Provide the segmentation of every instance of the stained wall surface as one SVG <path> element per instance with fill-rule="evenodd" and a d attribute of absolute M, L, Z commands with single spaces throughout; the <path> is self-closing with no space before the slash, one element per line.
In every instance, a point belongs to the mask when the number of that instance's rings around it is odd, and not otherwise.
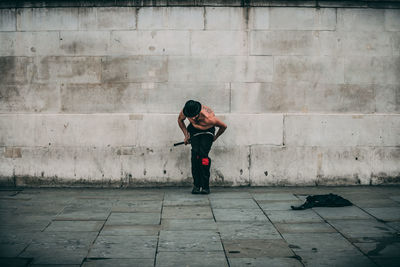
<path fill-rule="evenodd" d="M 121 6 L 99 7 L 20 7 L 0 9 L 0 180 L 2 185 L 33 186 L 123 186 L 188 185 L 192 181 L 190 169 L 190 147 L 172 147 L 173 143 L 184 140 L 177 123 L 177 117 L 186 100 L 195 99 L 212 108 L 228 126 L 226 133 L 215 142 L 211 154 L 213 184 L 232 186 L 247 185 L 362 185 L 400 183 L 400 9 L 389 8 L 303 7 L 233 7 L 235 6 L 169 6 L 143 7 Z"/>

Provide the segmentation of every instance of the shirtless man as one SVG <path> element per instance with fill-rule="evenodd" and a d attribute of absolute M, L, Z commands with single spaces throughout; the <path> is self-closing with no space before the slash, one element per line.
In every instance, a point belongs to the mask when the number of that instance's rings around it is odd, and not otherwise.
<path fill-rule="evenodd" d="M 209 184 L 211 160 L 208 156 L 210 150 L 213 142 L 226 130 L 227 125 L 215 116 L 214 112 L 209 107 L 202 105 L 198 102 L 193 100 L 186 101 L 186 103 L 178 118 L 178 123 L 185 137 L 184 142 L 186 146 L 189 142 L 192 146 L 191 155 L 192 175 L 194 180 L 194 186 L 192 190 L 192 194 L 210 194 Z M 184 121 L 187 117 L 190 123 L 187 129 Z M 215 136 L 215 127 L 219 128 L 217 133 Z"/>

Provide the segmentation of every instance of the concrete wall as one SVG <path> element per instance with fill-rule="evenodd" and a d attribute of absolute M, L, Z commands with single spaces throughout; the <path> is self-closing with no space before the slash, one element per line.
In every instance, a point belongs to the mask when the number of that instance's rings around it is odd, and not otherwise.
<path fill-rule="evenodd" d="M 186 100 L 194 98 L 213 108 L 228 125 L 228 130 L 214 145 L 212 153 L 212 183 L 222 185 L 301 185 L 378 184 L 399 183 L 400 176 L 400 9 L 384 8 L 379 9 L 334 7 L 215 7 L 205 6 L 177 7 L 166 6 L 148 7 L 20 7 L 0 9 L 0 178 L 2 185 L 33 186 L 87 185 L 92 186 L 125 186 L 191 184 L 190 147 L 171 147 L 174 142 L 182 141 L 183 137 L 177 124 L 177 116 Z"/>

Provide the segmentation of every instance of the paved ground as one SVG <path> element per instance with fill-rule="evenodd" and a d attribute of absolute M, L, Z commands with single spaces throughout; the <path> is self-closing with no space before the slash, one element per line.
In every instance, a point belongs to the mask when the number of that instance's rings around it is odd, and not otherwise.
<path fill-rule="evenodd" d="M 0 266 L 47 266 L 51 265 L 86 266 L 277 266 L 400 266 L 400 187 L 320 187 L 298 188 L 213 188 L 210 195 L 190 195 L 190 188 L 141 189 L 130 190 L 92 189 L 11 189 L 0 188 Z M 352 201 L 355 206 L 338 208 L 317 208 L 301 211 L 290 211 L 290 205 L 302 204 L 308 194 L 336 193 Z"/>

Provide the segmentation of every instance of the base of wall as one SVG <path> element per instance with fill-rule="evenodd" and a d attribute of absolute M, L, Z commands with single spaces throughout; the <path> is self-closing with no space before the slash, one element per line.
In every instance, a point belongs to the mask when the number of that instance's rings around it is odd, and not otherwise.
<path fill-rule="evenodd" d="M 171 181 L 167 179 L 164 181 L 146 181 L 132 178 L 128 180 L 89 180 L 83 179 L 75 180 L 65 179 L 57 177 L 48 178 L 36 177 L 0 177 L 0 188 L 4 187 L 19 188 L 102 188 L 138 188 L 171 187 L 190 187 L 193 185 L 191 176 L 180 181 Z M 280 183 L 271 183 L 263 185 L 244 185 L 234 184 L 231 182 L 211 181 L 210 183 L 211 187 L 261 187 L 265 186 L 274 187 L 313 187 L 350 186 L 365 186 L 365 184 L 361 184 L 360 181 L 352 177 L 339 177 L 341 178 L 329 179 L 316 179 L 315 184 L 295 184 L 278 182 Z M 400 176 L 391 177 L 385 176 L 371 177 L 370 186 L 400 186 Z"/>
<path fill-rule="evenodd" d="M 4 186 L 7 187 L 55 187 L 53 188 L 62 187 L 69 187 L 74 188 L 79 187 L 102 188 L 123 188 L 158 187 L 185 186 L 192 186 L 192 178 L 188 178 L 178 182 L 176 181 L 170 181 L 169 179 L 165 179 L 165 181 L 147 181 L 139 179 L 135 179 L 131 178 L 118 180 L 98 180 L 82 179 L 76 180 L 66 179 L 58 177 L 45 178 L 41 177 L 32 177 L 25 176 L 21 177 L 4 177 L 0 178 L 0 187 Z"/>

